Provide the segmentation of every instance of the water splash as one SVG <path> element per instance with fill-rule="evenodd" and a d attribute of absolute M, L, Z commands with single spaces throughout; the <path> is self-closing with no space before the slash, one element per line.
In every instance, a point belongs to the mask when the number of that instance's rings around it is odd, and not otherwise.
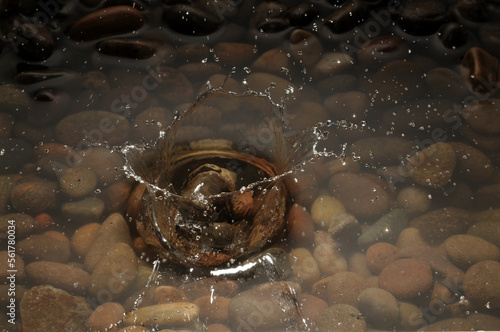
<path fill-rule="evenodd" d="M 172 263 L 188 266 L 219 266 L 230 261 L 243 259 L 259 252 L 282 235 L 286 225 L 285 216 L 291 201 L 284 179 L 311 161 L 324 156 L 343 158 L 345 146 L 340 153 L 318 148 L 320 142 L 327 139 L 327 127 L 346 125 L 342 123 L 329 121 L 298 132 L 287 126 L 285 105 L 293 96 L 293 90 L 278 104 L 273 102 L 271 96 L 272 84 L 263 92 L 247 91 L 241 94 L 225 91 L 221 88 L 214 88 L 208 82 L 205 90 L 190 107 L 176 115 L 173 122 L 160 135 L 155 144 L 129 145 L 120 149 L 125 158 L 125 173 L 139 183 L 128 204 L 127 215 L 135 222 L 143 240 L 162 258 Z"/>

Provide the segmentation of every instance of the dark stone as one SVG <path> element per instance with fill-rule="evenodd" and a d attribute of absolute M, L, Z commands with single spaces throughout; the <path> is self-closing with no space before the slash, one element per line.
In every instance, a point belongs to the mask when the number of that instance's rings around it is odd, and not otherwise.
<path fill-rule="evenodd" d="M 300 3 L 300 4 L 291 8 L 286 11 L 286 16 L 292 26 L 296 26 L 301 27 L 305 26 L 312 22 L 318 15 L 318 11 L 312 4 L 308 3 Z"/>
<path fill-rule="evenodd" d="M 0 141 L 0 145 L 2 152 L 0 156 L 0 174 L 10 174 L 19 172 L 24 164 L 30 159 L 32 151 L 30 144 L 23 140 L 14 138 L 2 138 Z"/>
<path fill-rule="evenodd" d="M 409 48 L 406 42 L 401 38 L 394 36 L 381 36 L 372 39 L 363 45 L 358 54 L 358 58 L 360 62 L 367 65 L 368 67 L 375 68 L 394 60 L 401 60 L 405 58 L 409 55 Z"/>
<path fill-rule="evenodd" d="M 22 72 L 18 74 L 14 77 L 14 83 L 21 85 L 30 85 L 39 83 L 46 82 L 58 81 L 70 82 L 79 79 L 79 74 L 71 70 L 64 68 L 50 68 L 45 70 L 27 71 Z"/>
<path fill-rule="evenodd" d="M 403 30 L 408 34 L 421 36 L 433 34 L 435 32 L 444 24 L 452 20 L 452 16 L 446 5 L 436 0 L 414 0 L 405 4 L 398 18 L 398 23 Z"/>
<path fill-rule="evenodd" d="M 177 4 L 166 9 L 164 17 L 165 23 L 173 30 L 184 35 L 199 36 L 208 35 L 215 32 L 222 26 L 223 22 L 217 17 L 211 14 L 189 5 Z"/>
<path fill-rule="evenodd" d="M 161 42 L 146 40 L 132 39 L 109 39 L 101 42 L 97 44 L 97 48 L 99 52 L 107 55 L 130 58 L 135 59 L 147 59 L 153 56 L 157 52 L 159 48 L 166 44 L 164 44 Z"/>
<path fill-rule="evenodd" d="M 460 16 L 465 19 L 469 21 L 476 22 L 485 22 L 489 20 L 489 14 L 486 7 L 486 2 L 483 0 L 460 0 L 455 7 Z"/>
<path fill-rule="evenodd" d="M 260 32 L 269 33 L 273 33 L 282 31 L 286 29 L 289 25 L 288 21 L 284 18 L 274 18 L 262 22 L 257 25 L 257 27 Z"/>
<path fill-rule="evenodd" d="M 368 17 L 369 13 L 369 7 L 366 5 L 359 1 L 353 1 L 344 5 L 339 9 L 335 11 L 325 19 L 325 24 L 333 33 L 340 34 L 348 31 L 352 29 L 360 24 Z"/>
<path fill-rule="evenodd" d="M 461 46 L 465 45 L 470 37 L 470 32 L 458 23 L 453 22 L 445 24 L 441 28 L 438 32 L 438 36 L 442 43 L 445 47 L 450 49 L 457 48 Z"/>
<path fill-rule="evenodd" d="M 27 113 L 27 122 L 34 127 L 41 127 L 53 124 L 59 120 L 68 110 L 72 98 L 68 93 L 53 89 L 41 89 L 35 96 L 35 101 L 30 109 Z"/>

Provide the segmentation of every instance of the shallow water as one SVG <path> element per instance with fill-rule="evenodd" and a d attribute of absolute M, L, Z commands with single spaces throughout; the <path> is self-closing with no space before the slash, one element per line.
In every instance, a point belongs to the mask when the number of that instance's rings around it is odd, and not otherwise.
<path fill-rule="evenodd" d="M 335 331 L 346 325 L 349 330 L 500 329 L 500 241 L 500 171 L 500 52 L 499 32 L 500 6 L 497 2 L 427 1 L 420 11 L 406 2 L 304 2 L 202 1 L 187 9 L 182 1 L 113 1 L 130 7 L 110 7 L 93 18 L 84 17 L 112 3 L 85 1 L 38 2 L 38 11 L 0 0 L 2 31 L 0 81 L 0 201 L 3 271 L 2 305 L 15 304 L 0 319 L 4 331 L 103 330 L 111 324 L 114 331 L 157 331 L 164 329 L 199 331 Z M 123 38 L 138 40 L 135 44 L 123 43 Z M 40 20 L 39 26 L 20 25 Z M 15 252 L 13 267 L 7 260 Z"/>

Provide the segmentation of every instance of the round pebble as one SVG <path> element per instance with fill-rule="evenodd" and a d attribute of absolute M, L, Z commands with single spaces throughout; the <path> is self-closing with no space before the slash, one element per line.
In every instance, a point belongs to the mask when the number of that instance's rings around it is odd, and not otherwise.
<path fill-rule="evenodd" d="M 451 181 L 456 164 L 456 155 L 453 147 L 447 143 L 436 143 L 424 149 L 411 158 L 408 165 L 411 173 L 411 179 L 416 183 L 423 186 L 433 188 L 441 188 Z"/>
<path fill-rule="evenodd" d="M 229 319 L 229 304 L 231 300 L 230 298 L 217 297 L 209 296 L 205 296 L 195 300 L 194 303 L 196 305 L 200 308 L 200 314 L 199 312 L 200 319 L 209 323 L 227 323 Z"/>
<path fill-rule="evenodd" d="M 380 242 L 372 245 L 367 249 L 366 254 L 366 260 L 368 267 L 373 274 L 378 275 L 386 266 L 394 261 L 398 258 L 399 248 L 389 243 Z"/>
<path fill-rule="evenodd" d="M 358 302 L 358 298 L 361 292 L 368 287 L 366 280 L 362 277 L 353 272 L 347 271 L 341 271 L 332 276 L 328 283 L 326 291 L 328 298 L 328 302 L 330 305 L 339 304 L 348 304 L 357 307 Z"/>
<path fill-rule="evenodd" d="M 292 250 L 289 254 L 290 262 L 292 270 L 292 280 L 306 287 L 312 286 L 316 282 L 320 279 L 321 273 L 318 264 L 309 250 L 305 248 L 297 248 Z"/>
<path fill-rule="evenodd" d="M 57 200 L 55 191 L 57 190 L 57 186 L 50 182 L 44 181 L 37 181 L 35 182 L 25 182 L 18 185 L 13 188 L 10 194 L 10 199 L 13 206 L 17 211 L 22 212 L 30 213 L 32 214 L 47 210 L 55 207 Z"/>
<path fill-rule="evenodd" d="M 325 195 L 321 195 L 316 198 L 313 203 L 311 207 L 311 215 L 313 219 L 317 226 L 324 229 L 328 229 L 334 217 L 338 214 L 345 213 L 346 211 L 344 205 L 340 201 L 333 197 Z"/>
<path fill-rule="evenodd" d="M 478 237 L 470 235 L 455 235 L 448 238 L 442 245 L 452 263 L 465 270 L 475 264 L 485 260 L 489 260 L 500 261 L 500 249 L 491 243 Z"/>
<path fill-rule="evenodd" d="M 393 295 L 385 290 L 378 288 L 366 288 L 359 294 L 358 303 L 358 308 L 370 326 L 384 330 L 389 329 L 394 329 L 399 326 L 400 314 L 399 303 Z"/>
<path fill-rule="evenodd" d="M 123 318 L 125 314 L 125 310 L 121 304 L 114 302 L 110 302 L 99 305 L 91 314 L 87 323 L 87 326 L 90 332 L 107 331 L 114 332 L 118 331 L 118 324 Z"/>
<path fill-rule="evenodd" d="M 466 296 L 478 309 L 485 310 L 494 310 L 500 308 L 500 281 L 498 278 L 500 271 L 500 263 L 496 261 L 486 260 L 470 266 L 466 273 L 463 284 L 463 288 Z"/>
<path fill-rule="evenodd" d="M 82 167 L 76 167 L 65 170 L 61 175 L 60 182 L 60 188 L 62 192 L 70 198 L 81 198 L 86 196 L 92 193 L 95 189 L 97 185 L 97 178 L 94 172 L 88 168 Z"/>
<path fill-rule="evenodd" d="M 385 289 L 396 297 L 402 299 L 410 299 L 423 294 L 431 288 L 433 280 L 433 275 L 429 265 L 422 260 L 409 258 L 411 259 L 400 259 L 393 262 L 386 266 L 381 272 L 379 276 L 379 284 L 380 288 Z"/>
<path fill-rule="evenodd" d="M 431 205 L 431 197 L 430 193 L 426 190 L 415 186 L 410 186 L 401 189 L 398 193 L 397 199 L 397 203 L 398 207 L 402 209 L 411 217 L 419 215 L 426 212 L 430 209 Z"/>

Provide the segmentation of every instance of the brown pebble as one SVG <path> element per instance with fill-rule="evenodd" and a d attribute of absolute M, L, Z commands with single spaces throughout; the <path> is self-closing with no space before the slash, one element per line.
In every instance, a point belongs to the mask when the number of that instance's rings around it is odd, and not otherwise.
<path fill-rule="evenodd" d="M 67 243 L 42 235 L 33 235 L 21 241 L 18 244 L 19 253 L 24 260 L 28 262 L 35 261 L 45 261 L 63 263 L 69 259 L 70 255 L 70 249 Z"/>
<path fill-rule="evenodd" d="M 305 207 L 295 204 L 288 210 L 287 221 L 287 228 L 288 232 L 287 239 L 292 245 L 299 246 L 304 246 L 312 242 L 314 237 L 314 222 L 312 218 L 308 212 Z"/>
<path fill-rule="evenodd" d="M 29 235 L 37 230 L 34 218 L 27 214 L 19 213 L 15 213 L 11 214 L 0 215 L 0 234 L 8 234 L 9 225 L 15 224 L 16 232 L 16 238 L 19 240 Z"/>
<path fill-rule="evenodd" d="M 412 180 L 416 183 L 425 187 L 432 188 L 442 188 L 451 181 L 456 164 L 456 155 L 454 149 L 450 144 L 439 142 L 428 147 L 419 152 L 411 158 L 408 164 L 411 173 L 410 175 Z"/>
<path fill-rule="evenodd" d="M 238 293 L 239 289 L 238 284 L 233 281 L 226 279 L 209 278 L 205 278 L 189 283 L 185 283 L 178 288 L 187 295 L 190 300 L 194 300 L 203 296 L 211 295 L 230 298 L 234 296 Z"/>
<path fill-rule="evenodd" d="M 466 271 L 463 283 L 463 288 L 466 296 L 478 310 L 494 310 L 500 308 L 500 280 L 498 277 L 500 274 L 500 263 L 495 261 L 485 260 L 474 265 Z"/>
<path fill-rule="evenodd" d="M 70 168 L 64 171 L 63 172 L 59 180 L 60 186 L 61 191 L 67 196 L 74 199 L 82 198 L 89 195 L 93 193 L 97 185 L 97 178 L 95 174 L 91 169 L 84 167 L 76 167 L 74 168 Z"/>
<path fill-rule="evenodd" d="M 222 324 L 215 323 L 217 324 L 211 324 L 207 326 L 205 332 L 229 332 L 233 331 L 226 325 Z"/>
<path fill-rule="evenodd" d="M 290 43 L 290 52 L 293 58 L 297 61 L 303 66 L 307 68 L 314 66 L 321 56 L 323 49 L 321 43 L 317 37 L 309 31 L 301 29 L 295 29 L 290 35 L 289 41 Z"/>
<path fill-rule="evenodd" d="M 385 289 L 396 297 L 402 299 L 410 299 L 422 295 L 431 288 L 433 280 L 433 275 L 429 265 L 422 260 L 410 258 L 411 259 L 400 259 L 393 262 L 386 266 L 381 272 L 379 276 L 379 284 L 380 288 Z"/>
<path fill-rule="evenodd" d="M 364 318 L 356 307 L 345 304 L 337 304 L 327 308 L 323 314 L 317 319 L 317 331 L 324 332 L 336 331 L 341 332 L 362 332 L 366 331 L 366 323 Z"/>
<path fill-rule="evenodd" d="M 31 280 L 36 284 L 41 285 L 50 285 L 76 295 L 82 295 L 86 293 L 90 285 L 90 275 L 85 271 L 81 269 L 64 264 L 52 262 L 34 262 L 26 265 L 26 271 Z"/>
<path fill-rule="evenodd" d="M 370 326 L 384 330 L 396 329 L 399 326 L 400 316 L 399 304 L 395 297 L 390 293 L 380 288 L 365 288 L 359 295 L 357 307 L 366 319 L 367 322 Z"/>
<path fill-rule="evenodd" d="M 182 291 L 175 287 L 171 286 L 160 286 L 155 288 L 154 293 L 154 302 L 157 304 L 164 303 L 187 302 L 188 300 L 187 296 Z"/>
<path fill-rule="evenodd" d="M 69 37 L 74 40 L 83 42 L 98 39 L 106 36 L 117 35 L 132 32 L 141 28 L 146 23 L 146 19 L 139 10 L 129 6 L 114 6 L 95 11 L 79 19 L 70 29 L 68 33 Z"/>
<path fill-rule="evenodd" d="M 399 248 L 391 244 L 383 242 L 379 242 L 372 245 L 367 249 L 366 254 L 366 261 L 369 268 L 371 272 L 377 275 L 389 264 L 396 260 L 398 257 L 399 252 Z"/>
<path fill-rule="evenodd" d="M 478 237 L 471 235 L 460 234 L 449 237 L 443 244 L 443 247 L 451 262 L 462 269 L 466 270 L 471 266 L 485 260 L 492 260 L 496 261 L 500 260 L 500 249 L 491 243 Z"/>
<path fill-rule="evenodd" d="M 321 273 L 318 264 L 309 250 L 305 248 L 296 248 L 289 252 L 289 256 L 290 264 L 292 269 L 291 280 L 300 284 L 308 288 L 320 279 Z"/>
<path fill-rule="evenodd" d="M 53 183 L 45 181 L 37 181 L 33 182 L 27 182 L 19 184 L 13 188 L 10 194 L 10 199 L 13 206 L 17 211 L 33 214 L 50 209 L 54 208 L 57 202 L 56 194 L 57 186 Z"/>
<path fill-rule="evenodd" d="M 430 324 L 418 330 L 420 331 L 473 331 L 474 327 L 472 323 L 468 321 L 464 318 L 447 318 L 449 319 L 444 319 Z"/>
<path fill-rule="evenodd" d="M 457 142 L 449 142 L 455 150 L 457 158 L 456 174 L 466 181 L 472 184 L 479 182 L 483 182 L 489 179 L 493 174 L 494 168 L 490 159 L 482 152 L 476 148 L 466 144 Z"/>
<path fill-rule="evenodd" d="M 499 59 L 493 56 L 484 50 L 478 47 L 472 47 L 466 52 L 461 61 L 460 72 L 469 90 L 478 96 L 484 97 L 493 94 L 498 88 L 498 84 L 500 80 L 500 63 Z"/>
<path fill-rule="evenodd" d="M 210 296 L 204 296 L 199 298 L 194 301 L 194 304 L 200 308 L 200 318 L 208 323 L 227 323 L 229 319 L 229 311 L 228 309 L 231 299 L 217 296 Z"/>
<path fill-rule="evenodd" d="M 250 63 L 256 56 L 256 50 L 254 45 L 246 43 L 228 42 L 222 42 L 216 44 L 213 49 L 213 53 L 216 58 L 223 64 L 228 65 L 226 66 L 242 65 Z"/>
<path fill-rule="evenodd" d="M 121 304 L 114 302 L 109 302 L 100 305 L 93 311 L 87 323 L 87 325 L 89 332 L 99 332 L 103 331 L 110 332 L 118 332 L 118 324 L 123 318 L 125 314 L 125 310 Z"/>
<path fill-rule="evenodd" d="M 366 279 L 372 276 L 372 274 L 368 266 L 365 254 L 360 252 L 355 252 L 350 256 L 348 261 L 349 271 L 353 272 Z"/>
<path fill-rule="evenodd" d="M 358 302 L 358 297 L 361 292 L 368 287 L 366 280 L 362 277 L 353 272 L 347 271 L 342 271 L 337 273 L 336 273 L 328 283 L 326 291 L 328 296 L 328 302 L 330 305 L 339 304 L 348 304 L 353 306 L 357 306 Z"/>
<path fill-rule="evenodd" d="M 464 106 L 463 115 L 467 124 L 469 124 L 472 129 L 482 134 L 491 135 L 500 134 L 500 116 L 499 111 L 500 103 L 500 99 L 482 99 L 480 100 L 475 100 L 471 101 Z"/>
<path fill-rule="evenodd" d="M 98 233 L 101 225 L 97 223 L 89 223 L 77 229 L 71 238 L 71 249 L 77 256 L 85 257 L 95 237 Z"/>

